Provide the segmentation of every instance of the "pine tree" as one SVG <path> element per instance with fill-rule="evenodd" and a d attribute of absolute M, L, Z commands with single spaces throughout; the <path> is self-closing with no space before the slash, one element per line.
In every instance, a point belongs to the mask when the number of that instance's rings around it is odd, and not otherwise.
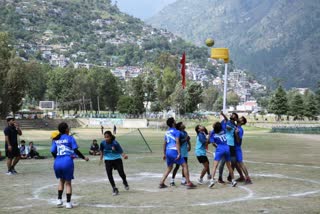
<path fill-rule="evenodd" d="M 319 116 L 320 112 L 320 80 L 318 83 L 317 89 L 315 93 L 315 100 L 317 108 L 317 113 Z"/>
<path fill-rule="evenodd" d="M 277 120 L 281 119 L 281 115 L 286 114 L 287 114 L 288 110 L 288 102 L 287 98 L 286 93 L 280 84 L 279 86 L 276 90 L 270 101 L 269 107 L 269 111 L 274 114 L 277 115 Z"/>
<path fill-rule="evenodd" d="M 302 119 L 304 115 L 304 104 L 301 94 L 297 93 L 293 98 L 292 102 L 290 107 L 292 115 L 294 118 L 294 120 L 298 119 Z"/>
<path fill-rule="evenodd" d="M 317 105 L 315 97 L 315 95 L 311 93 L 308 93 L 305 99 L 304 115 L 310 120 L 311 120 L 315 119 L 318 112 Z"/>

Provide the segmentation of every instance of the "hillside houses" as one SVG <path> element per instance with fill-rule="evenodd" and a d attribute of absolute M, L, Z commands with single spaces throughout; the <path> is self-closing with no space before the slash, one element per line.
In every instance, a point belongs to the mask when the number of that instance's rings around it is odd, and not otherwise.
<path fill-rule="evenodd" d="M 227 84 L 228 91 L 233 91 L 238 95 L 240 99 L 240 103 L 245 103 L 245 102 L 254 100 L 256 99 L 252 96 L 252 92 L 262 92 L 266 91 L 266 86 L 261 84 L 254 80 L 250 81 L 246 72 L 240 69 L 234 69 L 233 71 L 228 73 L 228 86 Z M 222 91 L 224 84 L 224 75 L 221 75 L 221 72 L 218 72 L 220 75 L 213 77 L 207 69 L 201 68 L 197 65 L 191 63 L 187 63 L 186 68 L 187 78 L 191 79 L 198 82 L 203 85 L 204 82 L 209 82 L 219 90 Z M 213 64 L 218 68 L 221 67 L 218 63 Z"/>
<path fill-rule="evenodd" d="M 113 75 L 123 80 L 126 80 L 131 79 L 138 76 L 138 75 L 142 73 L 142 68 L 137 66 L 121 66 L 123 67 L 118 67 L 114 69 L 113 69 L 110 71 L 114 74 Z"/>

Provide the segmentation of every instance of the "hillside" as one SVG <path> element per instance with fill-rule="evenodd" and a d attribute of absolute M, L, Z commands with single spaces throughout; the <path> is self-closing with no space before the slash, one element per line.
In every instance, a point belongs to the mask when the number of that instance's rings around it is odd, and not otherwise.
<path fill-rule="evenodd" d="M 180 57 L 183 51 L 188 51 L 189 60 L 205 64 L 207 55 L 206 50 L 194 46 L 185 42 L 180 38 L 164 30 L 157 30 L 145 24 L 140 20 L 121 12 L 110 0 L 98 0 L 94 1 L 88 0 L 49 0 L 45 1 L 37 0 L 24 1 L 20 0 L 0 0 L 0 31 L 8 31 L 12 39 L 12 43 L 20 56 L 26 60 L 32 59 L 36 59 L 43 62 L 47 62 L 54 66 L 64 67 L 70 64 L 89 64 L 110 67 L 129 65 L 140 65 L 146 62 L 153 62 L 158 56 L 160 52 L 167 52 Z"/>
<path fill-rule="evenodd" d="M 187 0 L 179 0 L 164 9 L 148 21 L 153 26 L 166 29 L 187 40 L 192 41 L 199 45 L 203 45 L 206 38 L 211 37 L 215 39 L 216 43 L 216 47 L 227 47 L 230 49 L 231 57 L 240 67 L 245 68 L 254 73 L 259 80 L 272 85 L 272 78 L 281 78 L 285 87 L 308 87 L 315 88 L 317 83 L 320 79 L 320 73 L 319 69 L 320 63 L 320 51 L 319 47 L 320 29 L 320 3 L 317 1 L 308 1 L 298 0 L 294 1 L 286 0 L 227 0 L 223 1 L 215 0 L 202 0 L 200 5 L 199 1 Z"/>

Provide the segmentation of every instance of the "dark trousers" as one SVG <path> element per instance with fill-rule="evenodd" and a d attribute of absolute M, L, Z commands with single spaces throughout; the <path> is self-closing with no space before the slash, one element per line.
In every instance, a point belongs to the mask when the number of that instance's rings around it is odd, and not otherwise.
<path fill-rule="evenodd" d="M 116 187 L 114 180 L 112 170 L 113 172 L 113 169 L 117 170 L 119 174 L 123 181 L 123 183 L 126 187 L 128 184 L 126 178 L 126 176 L 124 172 L 122 159 L 120 158 L 121 159 L 111 160 L 105 160 L 105 166 L 107 175 L 110 183 L 113 189 L 114 188 Z"/>

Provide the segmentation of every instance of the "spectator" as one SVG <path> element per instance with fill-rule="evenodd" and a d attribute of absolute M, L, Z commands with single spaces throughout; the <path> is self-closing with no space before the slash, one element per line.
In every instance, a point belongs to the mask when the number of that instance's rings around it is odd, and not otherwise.
<path fill-rule="evenodd" d="M 104 128 L 101 124 L 101 133 L 103 136 L 104 132 Z"/>
<path fill-rule="evenodd" d="M 28 157 L 28 147 L 25 146 L 25 140 L 21 140 L 19 148 L 20 150 L 20 158 L 23 159 L 27 159 Z"/>
<path fill-rule="evenodd" d="M 116 125 L 114 125 L 113 130 L 113 135 L 116 135 L 117 128 Z"/>
<path fill-rule="evenodd" d="M 29 145 L 28 152 L 29 150 L 28 157 L 29 158 L 34 158 L 38 159 L 39 157 L 39 153 L 37 152 L 37 148 L 34 146 L 32 140 L 30 143 L 29 141 Z"/>
<path fill-rule="evenodd" d="M 94 139 L 91 145 L 89 152 L 90 155 L 95 155 L 93 156 L 97 155 L 100 155 L 100 149 L 98 143 L 97 145 L 97 141 L 98 140 Z"/>

